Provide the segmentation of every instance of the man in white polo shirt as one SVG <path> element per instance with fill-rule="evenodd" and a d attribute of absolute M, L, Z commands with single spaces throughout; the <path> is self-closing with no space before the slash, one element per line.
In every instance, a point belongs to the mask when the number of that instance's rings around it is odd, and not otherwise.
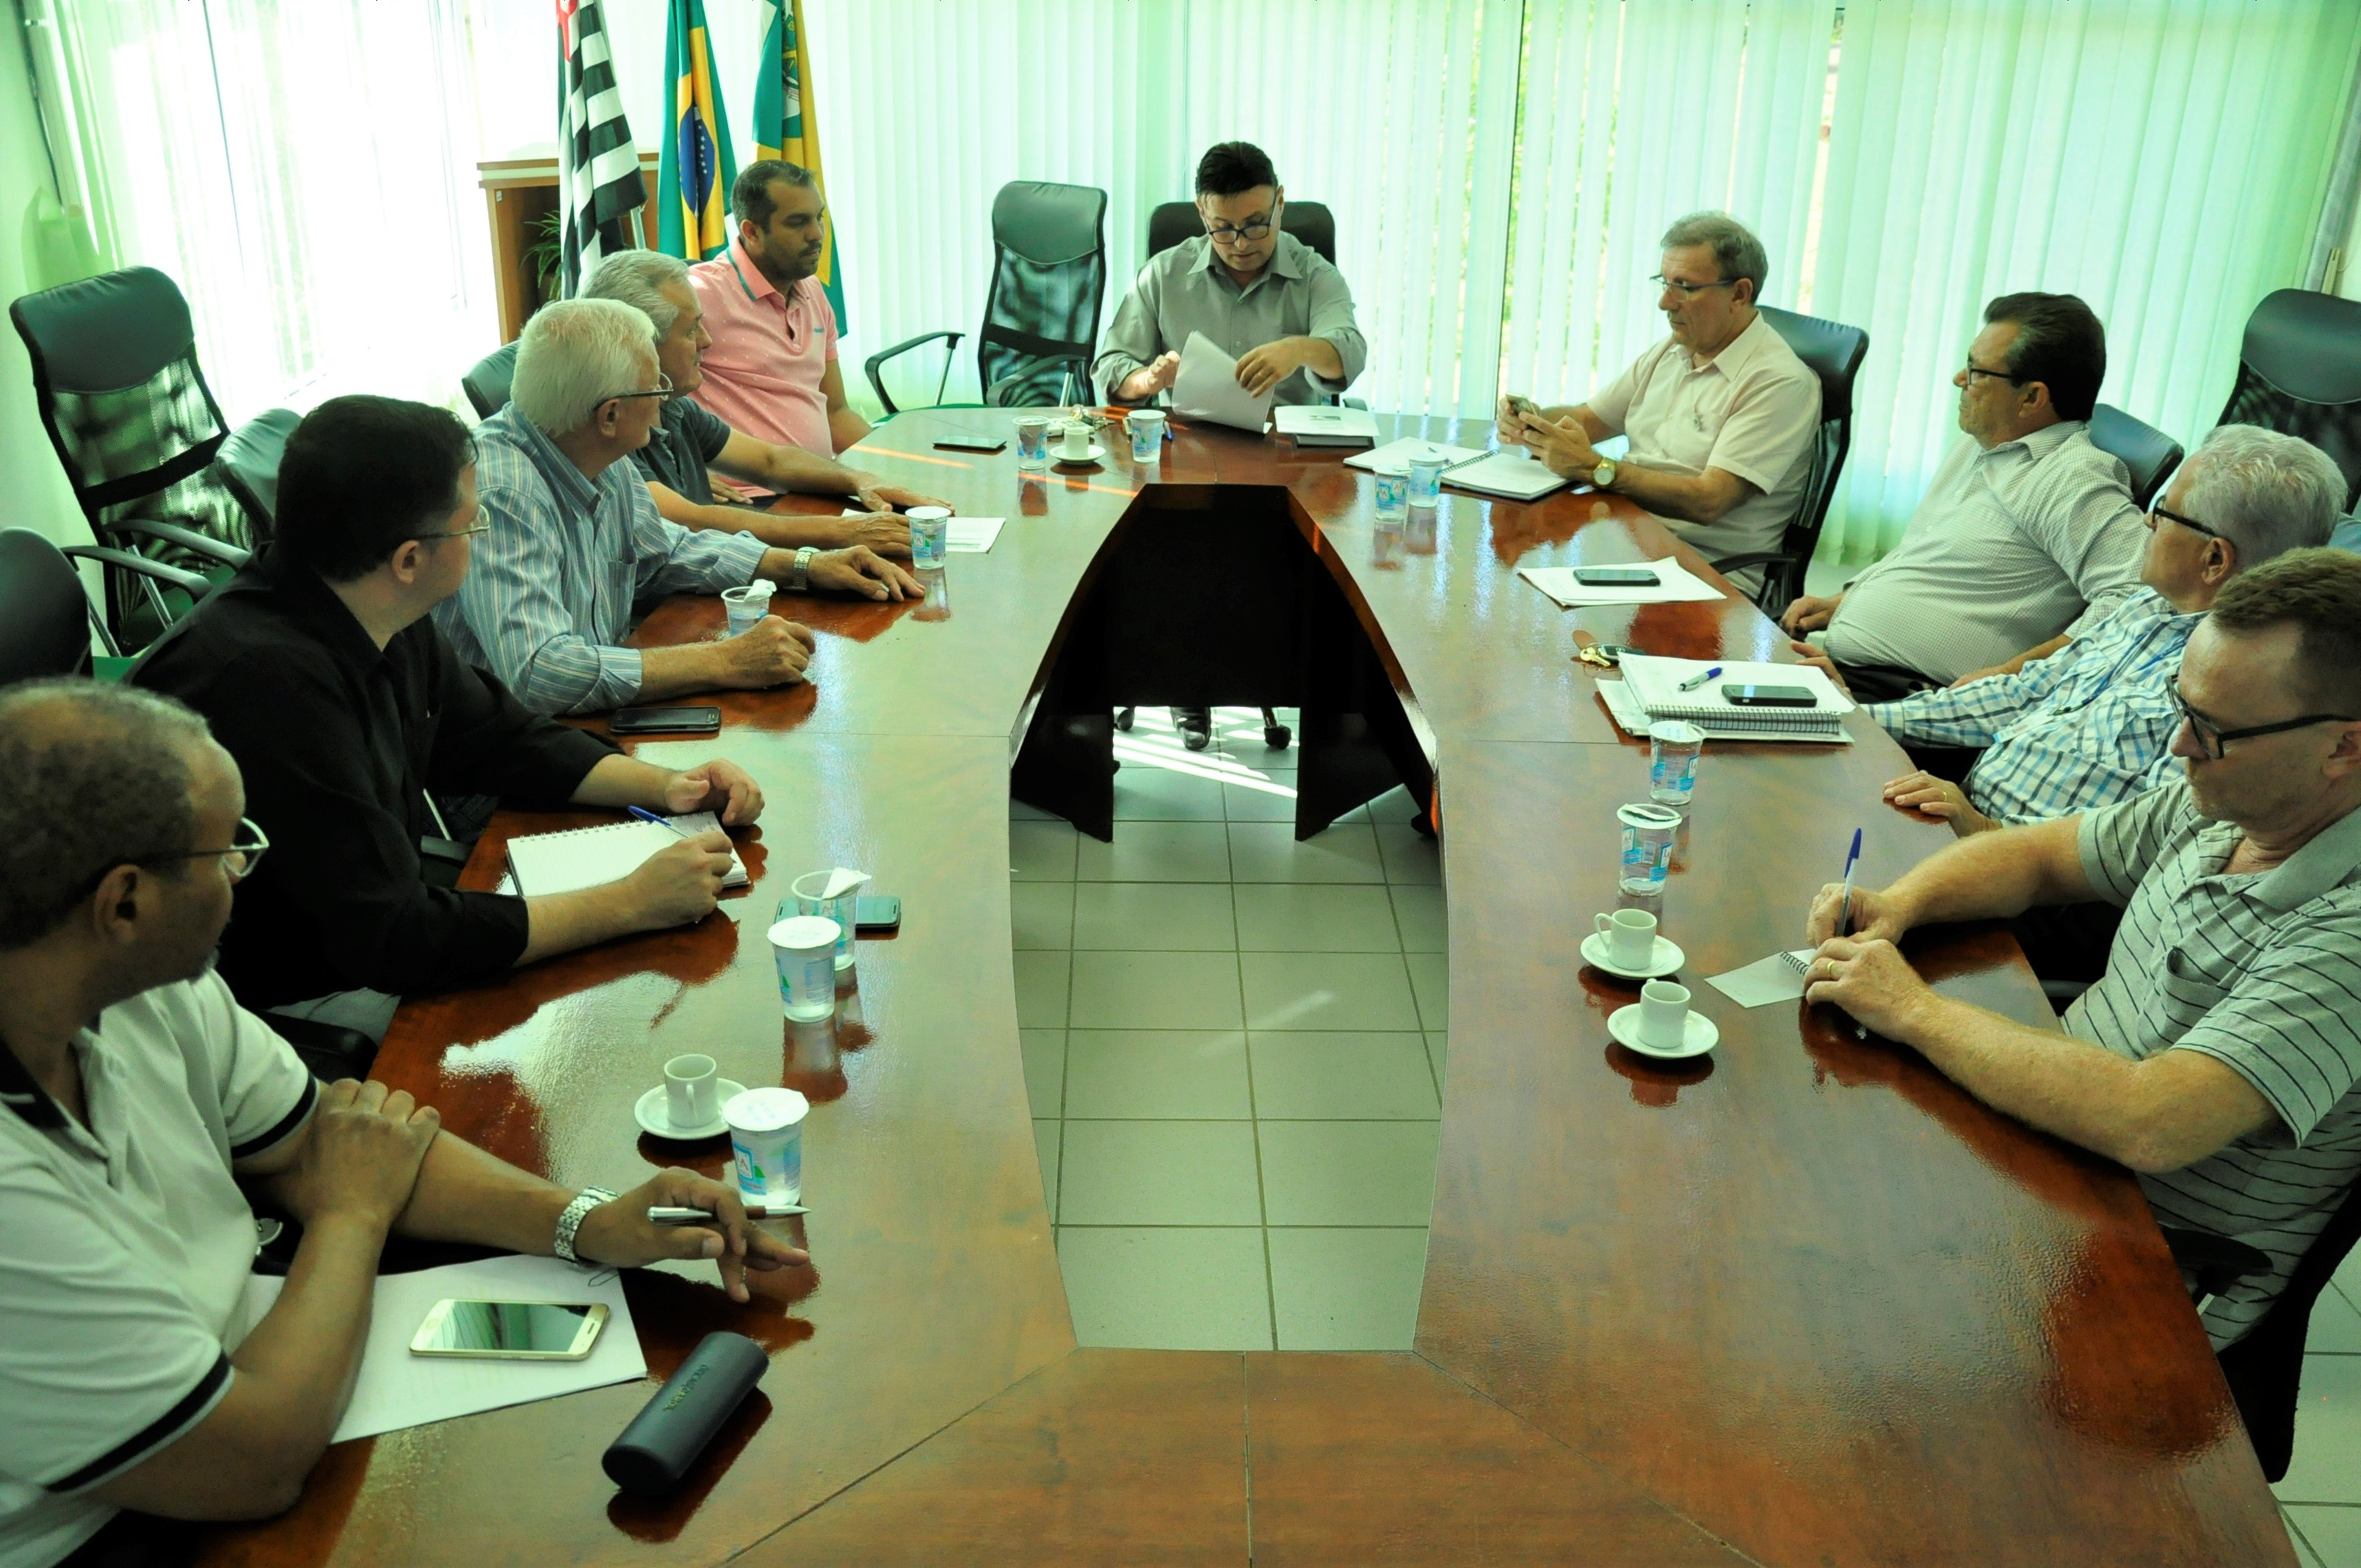
<path fill-rule="evenodd" d="M 284 1042 L 236 1003 L 207 960 L 230 914 L 234 886 L 269 846 L 245 810 L 237 768 L 193 712 L 158 694 L 84 681 L 49 681 L 0 690 L 0 1568 L 170 1561 L 191 1536 L 159 1521 L 258 1518 L 290 1506 L 336 1427 L 365 1340 L 379 1251 L 390 1231 L 631 1266 L 664 1257 L 717 1257 L 730 1295 L 745 1299 L 744 1273 L 805 1260 L 747 1223 L 733 1190 L 681 1169 L 660 1173 L 621 1199 L 595 1187 L 578 1194 L 531 1177 L 440 1131 L 436 1113 L 376 1083 L 317 1084 Z M 246 1304 L 258 1231 L 238 1178 L 251 1181 L 305 1228 L 282 1294 L 258 1319 Z M 717 1212 L 716 1225 L 673 1234 L 645 1223 L 650 1203 L 690 1203 Z"/>
<path fill-rule="evenodd" d="M 1581 406 L 1538 408 L 1513 395 L 1499 400 L 1498 433 L 1504 444 L 1521 442 L 1554 472 L 1631 498 L 1710 560 L 1777 548 L 1801 501 L 1820 414 L 1820 381 L 1755 309 L 1768 269 L 1761 241 L 1726 214 L 1699 212 L 1676 221 L 1663 236 L 1659 304 L 1671 333 Z M 1604 458 L 1593 444 L 1628 434 L 1630 449 L 1620 462 Z M 1750 570 L 1732 575 L 1742 589 L 1752 592 L 1760 575 Z"/>
<path fill-rule="evenodd" d="M 2094 813 L 1966 838 L 1924 861 L 1882 893 L 1855 891 L 1852 938 L 1835 937 L 1842 889 L 1824 888 L 1810 915 L 1810 1000 L 1836 1004 L 1883 1036 L 1917 1048 L 1939 1069 L 1993 1107 L 2134 1168 L 2160 1222 L 2247 1243 L 2271 1256 L 2271 1273 L 2240 1281 L 2208 1302 L 2202 1318 L 2217 1350 L 2240 1339 L 2263 1318 L 2361 1168 L 2361 557 L 2323 548 L 2290 552 L 2231 579 L 2189 641 L 2179 674 L 2180 779 Z M 1917 925 L 2019 916 L 2029 907 L 2095 900 L 2125 908 L 2104 974 L 2064 1015 L 2065 1035 L 2022 1025 L 1931 991 L 1893 944 Z"/>

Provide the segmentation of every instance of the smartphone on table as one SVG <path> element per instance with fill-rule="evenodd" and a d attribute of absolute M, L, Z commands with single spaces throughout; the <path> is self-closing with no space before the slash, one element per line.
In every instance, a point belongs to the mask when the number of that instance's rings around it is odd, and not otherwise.
<path fill-rule="evenodd" d="M 1719 688 L 1725 702 L 1730 705 L 1743 707 L 1812 707 L 1817 706 L 1817 697 L 1809 687 L 1749 683 L 1723 685 Z"/>
<path fill-rule="evenodd" d="M 686 707 L 644 707 L 619 708 L 610 715 L 610 731 L 620 736 L 661 733 L 712 733 L 720 728 L 721 711 L 718 706 L 689 706 Z"/>
<path fill-rule="evenodd" d="M 413 1354 L 487 1359 L 579 1360 L 587 1357 L 609 1317 L 609 1308 L 602 1303 L 511 1302 L 445 1298 L 430 1309 L 410 1343 Z"/>
<path fill-rule="evenodd" d="M 1629 587 L 1661 586 L 1662 579 L 1658 572 L 1653 568 L 1631 566 L 1588 566 L 1574 568 L 1574 579 L 1578 585 L 1589 587 Z"/>
<path fill-rule="evenodd" d="M 883 934 L 896 931 L 901 921 L 901 900 L 895 895 L 866 895 L 856 898 L 855 919 L 856 934 Z"/>

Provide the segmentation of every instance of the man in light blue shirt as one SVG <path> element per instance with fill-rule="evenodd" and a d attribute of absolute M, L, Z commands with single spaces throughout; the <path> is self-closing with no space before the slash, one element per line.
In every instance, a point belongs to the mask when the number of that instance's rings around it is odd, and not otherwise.
<path fill-rule="evenodd" d="M 642 650 L 622 647 L 637 603 L 675 592 L 716 592 L 764 577 L 789 590 L 829 589 L 881 600 L 921 597 L 915 578 L 861 546 L 840 551 L 769 549 L 751 534 L 690 531 L 663 520 L 629 455 L 647 442 L 667 395 L 645 313 L 610 300 L 576 300 L 552 304 L 534 316 L 521 337 L 510 404 L 478 429 L 478 487 L 485 532 L 461 590 L 434 612 L 460 657 L 492 671 L 527 707 L 545 713 L 590 712 L 695 691 L 771 686 L 800 680 L 814 644 L 811 632 L 774 614 L 743 634 L 715 642 Z"/>

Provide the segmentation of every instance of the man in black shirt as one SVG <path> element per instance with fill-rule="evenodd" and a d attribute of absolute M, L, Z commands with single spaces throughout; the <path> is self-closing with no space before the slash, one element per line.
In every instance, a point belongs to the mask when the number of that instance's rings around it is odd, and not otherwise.
<path fill-rule="evenodd" d="M 760 791 L 739 767 L 719 760 L 676 773 L 628 758 L 605 740 L 526 711 L 493 676 L 458 658 L 427 612 L 456 590 L 467 569 L 477 517 L 472 439 L 448 411 L 379 397 L 343 397 L 321 405 L 291 435 L 280 470 L 274 543 L 148 652 L 129 679 L 178 697 L 204 716 L 243 772 L 252 816 L 278 849 L 246 885 L 220 952 L 221 970 L 246 1006 L 278 1008 L 381 1035 L 401 994 L 444 989 L 613 937 L 694 921 L 708 914 L 732 861 L 727 836 L 710 832 L 667 848 L 621 881 L 572 894 L 522 898 L 431 886 L 422 874 L 421 839 L 438 831 L 427 795 L 489 795 L 523 808 L 638 806 L 674 814 L 711 808 L 730 827 L 752 822 L 763 807 Z"/>

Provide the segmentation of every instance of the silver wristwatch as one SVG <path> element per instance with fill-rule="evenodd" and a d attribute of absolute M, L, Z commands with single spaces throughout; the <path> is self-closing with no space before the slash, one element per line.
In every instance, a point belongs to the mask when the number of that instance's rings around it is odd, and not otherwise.
<path fill-rule="evenodd" d="M 807 590 L 810 565 L 818 553 L 817 546 L 804 546 L 796 551 L 792 565 L 791 591 L 801 592 Z"/>
<path fill-rule="evenodd" d="M 586 1262 L 577 1255 L 575 1243 L 580 1224 L 592 1210 L 616 1198 L 619 1194 L 594 1186 L 583 1189 L 562 1212 L 557 1220 L 554 1240 L 554 1251 L 558 1257 L 567 1262 L 580 1264 Z"/>

